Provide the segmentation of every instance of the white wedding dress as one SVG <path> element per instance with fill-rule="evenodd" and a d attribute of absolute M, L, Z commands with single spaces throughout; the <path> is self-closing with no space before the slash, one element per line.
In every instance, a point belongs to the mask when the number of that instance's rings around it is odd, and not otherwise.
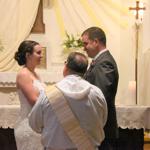
<path fill-rule="evenodd" d="M 28 115 L 30 112 L 32 108 L 28 101 L 24 95 L 21 90 L 18 90 L 19 97 L 20 101 L 20 107 L 21 105 L 20 111 L 20 115 L 18 119 L 14 129 L 16 142 L 17 146 L 17 150 L 43 150 L 43 147 L 41 143 L 41 138 L 40 134 L 38 134 L 31 129 L 28 123 Z M 34 80 L 33 83 L 34 87 L 38 89 L 40 93 L 44 91 L 44 87 L 42 83 L 38 80 Z"/>

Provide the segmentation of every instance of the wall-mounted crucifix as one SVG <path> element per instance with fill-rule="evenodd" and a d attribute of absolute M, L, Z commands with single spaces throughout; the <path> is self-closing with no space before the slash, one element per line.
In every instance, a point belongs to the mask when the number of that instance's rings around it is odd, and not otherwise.
<path fill-rule="evenodd" d="M 136 41 L 135 45 L 136 43 L 135 58 L 135 99 L 137 105 L 138 102 L 138 59 L 139 43 L 139 30 L 140 24 L 143 18 L 144 9 L 145 11 L 146 9 L 147 8 L 142 5 L 144 4 L 139 1 L 136 1 L 136 7 L 129 7 L 129 10 L 134 11 L 136 21 L 135 22 L 135 26 L 136 32 L 135 37 Z"/>

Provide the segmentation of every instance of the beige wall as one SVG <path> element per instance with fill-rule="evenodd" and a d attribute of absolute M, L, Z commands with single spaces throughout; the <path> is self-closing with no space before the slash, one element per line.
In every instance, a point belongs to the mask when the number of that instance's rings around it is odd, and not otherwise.
<path fill-rule="evenodd" d="M 65 37 L 65 30 L 69 33 L 74 35 L 81 34 L 83 30 L 90 26 L 94 26 L 97 25 L 101 27 L 105 30 L 107 37 L 107 46 L 113 55 L 117 62 L 120 76 L 118 91 L 116 99 L 118 104 L 131 105 L 135 104 L 134 95 L 132 98 L 132 93 L 128 89 L 129 82 L 134 80 L 134 67 L 135 45 L 135 19 L 133 15 L 128 11 L 128 6 L 134 6 L 135 2 L 134 0 L 112 0 L 102 1 L 96 0 L 94 1 L 88 0 L 89 4 L 85 3 L 88 1 L 72 0 L 58 0 L 57 3 L 52 3 L 55 1 L 51 1 L 51 3 L 47 3 L 48 7 L 44 9 L 45 34 L 30 34 L 28 39 L 32 39 L 40 42 L 46 48 L 47 52 L 47 69 L 42 69 L 38 70 L 42 75 L 46 83 L 47 79 L 49 83 L 58 82 L 62 77 L 62 71 L 64 58 L 62 56 L 62 43 Z M 150 47 L 149 37 L 150 29 L 150 7 L 149 9 L 150 0 L 145 0 L 146 9 L 142 25 L 140 26 L 139 35 L 140 35 L 139 42 L 139 57 L 143 56 L 143 53 L 147 51 Z M 0 97 L 6 98 L 5 94 L 11 93 L 14 89 L 8 88 L 8 92 L 5 93 L 4 90 L 0 90 Z M 0 78 L 0 82 L 5 85 L 7 81 L 5 81 Z M 15 82 L 14 75 L 9 82 Z M 144 100 L 139 100 L 142 105 L 146 103 L 142 101 Z M 142 81 L 143 83 L 144 78 L 142 73 Z M 5 89 L 8 86 L 1 86 Z M 0 72 L 0 77 L 3 76 Z M 141 93 L 142 96 L 145 93 Z M 73 4 L 76 3 L 76 5 Z"/>

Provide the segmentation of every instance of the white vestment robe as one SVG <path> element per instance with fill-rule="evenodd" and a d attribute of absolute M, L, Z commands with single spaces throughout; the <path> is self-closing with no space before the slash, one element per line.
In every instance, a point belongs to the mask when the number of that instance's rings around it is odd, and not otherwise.
<path fill-rule="evenodd" d="M 93 85 L 92 85 L 80 77 L 76 75 L 68 75 L 61 81 L 56 84 L 57 88 L 61 90 L 68 102 L 73 112 L 77 118 L 79 122 L 81 127 L 87 132 L 94 144 L 95 146 L 100 145 L 104 138 L 104 133 L 103 128 L 106 122 L 107 118 L 107 105 L 104 97 L 100 89 Z M 42 93 L 39 97 L 31 112 L 29 116 L 29 123 L 32 129 L 37 132 L 42 134 L 42 136 L 41 141 L 44 147 L 48 149 L 62 149 L 60 150 L 72 149 L 76 148 L 60 124 L 58 119 L 49 102 L 47 97 L 46 97 L 45 93 Z"/>

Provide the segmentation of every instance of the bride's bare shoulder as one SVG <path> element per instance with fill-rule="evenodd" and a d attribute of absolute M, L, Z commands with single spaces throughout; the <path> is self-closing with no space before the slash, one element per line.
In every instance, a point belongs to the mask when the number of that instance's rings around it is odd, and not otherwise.
<path fill-rule="evenodd" d="M 17 78 L 20 78 L 25 77 L 30 75 L 30 73 L 27 68 L 22 68 L 17 74 Z"/>

